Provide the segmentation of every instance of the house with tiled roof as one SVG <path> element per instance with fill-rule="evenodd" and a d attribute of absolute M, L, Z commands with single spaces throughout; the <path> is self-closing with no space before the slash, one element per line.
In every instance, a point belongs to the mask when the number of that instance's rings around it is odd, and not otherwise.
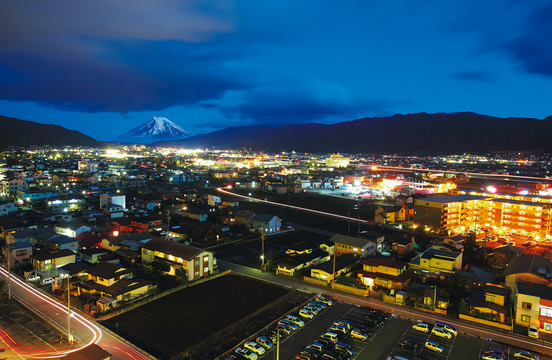
<path fill-rule="evenodd" d="M 359 261 L 363 269 L 357 272 L 357 276 L 364 285 L 370 288 L 376 285 L 384 288 L 400 290 L 409 282 L 412 277 L 411 273 L 407 271 L 407 264 L 405 263 L 392 260 L 375 257 L 367 257 Z"/>
<path fill-rule="evenodd" d="M 102 297 L 108 297 L 118 301 L 127 300 L 135 297 L 144 295 L 155 289 L 155 285 L 148 281 L 133 278 L 132 270 L 123 267 L 119 265 L 105 262 L 102 262 L 89 266 L 87 270 L 88 280 L 76 285 L 79 295 L 83 293 L 96 294 Z"/>
<path fill-rule="evenodd" d="M 165 272 L 170 275 L 175 275 L 177 269 L 182 269 L 186 271 L 188 277 L 188 281 L 196 280 L 213 274 L 216 269 L 216 260 L 213 253 L 200 248 L 174 242 L 169 240 L 158 238 L 154 238 L 141 247 L 141 258 L 142 264 L 151 264 L 154 262 L 159 262 L 168 265 L 168 271 Z"/>

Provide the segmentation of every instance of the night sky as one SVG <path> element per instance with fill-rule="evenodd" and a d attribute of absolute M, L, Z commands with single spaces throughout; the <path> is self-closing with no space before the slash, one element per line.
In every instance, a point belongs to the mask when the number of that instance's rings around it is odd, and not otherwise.
<path fill-rule="evenodd" d="M 398 113 L 471 111 L 487 115 L 543 118 L 552 114 L 552 4 L 548 1 L 512 0 L 407 0 L 401 1 L 337 0 L 251 0 L 245 1 L 59 0 L 55 1 L 3 0 L 0 6 L 0 115 L 59 125 L 80 131 L 99 140 L 110 140 L 154 116 L 166 117 L 195 134 L 207 132 L 230 126 L 313 122 L 330 123 L 370 116 L 390 116 Z"/>

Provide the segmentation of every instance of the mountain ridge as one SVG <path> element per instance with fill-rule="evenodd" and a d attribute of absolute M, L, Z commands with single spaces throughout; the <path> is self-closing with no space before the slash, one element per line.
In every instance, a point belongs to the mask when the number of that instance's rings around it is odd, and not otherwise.
<path fill-rule="evenodd" d="M 151 119 L 144 122 L 127 132 L 117 138 L 118 141 L 129 142 L 149 143 L 156 141 L 162 141 L 179 140 L 191 136 L 191 133 L 167 118 L 154 116 Z"/>
<path fill-rule="evenodd" d="M 102 143 L 76 130 L 70 130 L 58 125 L 48 124 L 43 124 L 32 121 L 3 116 L 0 115 L 0 127 L 2 130 L 0 133 L 0 143 L 5 146 L 22 146 L 41 145 L 62 146 L 66 145 L 77 146 L 88 146 L 93 147 L 98 146 Z"/>
<path fill-rule="evenodd" d="M 213 147 L 233 149 L 244 148 L 269 151 L 330 152 L 369 153 L 443 152 L 534 151 L 552 151 L 552 116 L 542 119 L 513 117 L 501 118 L 469 112 L 431 113 L 398 114 L 387 117 L 367 117 L 329 125 L 313 123 L 275 126 L 265 125 L 227 128 L 207 134 L 197 135 L 181 141 L 156 144 L 163 145 L 208 148 Z"/>

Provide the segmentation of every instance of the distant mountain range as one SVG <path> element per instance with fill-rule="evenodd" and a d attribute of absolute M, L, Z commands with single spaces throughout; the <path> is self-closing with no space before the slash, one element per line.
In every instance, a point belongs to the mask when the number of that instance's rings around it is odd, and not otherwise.
<path fill-rule="evenodd" d="M 165 141 L 180 140 L 191 136 L 190 132 L 184 129 L 165 117 L 151 117 L 153 118 L 143 123 L 126 133 L 118 137 L 116 140 L 122 142 L 149 143 L 159 141 Z"/>
<path fill-rule="evenodd" d="M 531 118 L 500 118 L 467 112 L 436 114 L 421 113 L 383 117 L 365 118 L 328 125 L 314 123 L 276 126 L 258 126 L 232 127 L 175 142 L 154 144 L 201 148 L 237 149 L 242 148 L 270 151 L 329 152 L 364 153 L 419 153 L 436 152 L 451 153 L 468 152 L 519 151 L 552 152 L 552 116 L 542 120 Z"/>
<path fill-rule="evenodd" d="M 23 146 L 40 145 L 63 146 L 67 145 L 76 146 L 87 146 L 94 147 L 100 144 L 98 141 L 77 131 L 69 130 L 57 125 L 47 125 L 25 120 L 21 120 L 9 117 L 0 116 L 0 147 L 11 146 Z"/>
<path fill-rule="evenodd" d="M 543 119 L 525 118 L 500 118 L 467 112 L 460 113 L 437 113 L 433 114 L 421 113 L 374 118 L 366 118 L 329 125 L 313 123 L 276 126 L 258 126 L 232 127 L 205 134 L 188 137 L 183 140 L 158 142 L 150 144 L 156 146 L 178 146 L 194 148 L 240 149 L 244 148 L 265 151 L 288 151 L 328 153 L 333 152 L 356 153 L 450 153 L 473 152 L 552 152 L 552 116 Z M 77 131 L 68 130 L 60 126 L 39 124 L 35 122 L 0 116 L 0 144 L 4 146 L 62 145 L 99 146 L 103 144 Z M 172 139 L 186 137 L 191 134 L 166 118 L 155 117 L 127 133 L 134 138 L 128 142 L 149 143 L 157 139 Z"/>

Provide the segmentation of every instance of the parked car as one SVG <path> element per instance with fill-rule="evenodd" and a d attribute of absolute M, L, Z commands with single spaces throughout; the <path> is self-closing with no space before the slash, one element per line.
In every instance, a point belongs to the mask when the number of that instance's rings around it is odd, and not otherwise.
<path fill-rule="evenodd" d="M 312 301 L 308 303 L 307 306 L 310 306 L 317 309 L 319 312 L 323 310 L 324 309 L 321 305 L 314 301 Z"/>
<path fill-rule="evenodd" d="M 291 335 L 293 331 L 293 329 L 289 326 L 285 324 L 280 324 L 275 328 L 281 332 L 279 333 L 283 333 L 286 335 Z"/>
<path fill-rule="evenodd" d="M 307 309 L 304 308 L 299 311 L 299 316 L 300 316 L 307 319 L 312 319 L 315 315 L 314 313 Z"/>
<path fill-rule="evenodd" d="M 27 282 L 31 282 L 38 281 L 42 278 L 40 276 L 36 274 L 31 274 L 33 275 L 29 275 L 26 279 Z"/>
<path fill-rule="evenodd" d="M 486 352 L 481 355 L 481 360 L 504 360 L 504 358 L 494 353 L 490 353 Z"/>
<path fill-rule="evenodd" d="M 398 355 L 391 355 L 389 356 L 388 356 L 386 360 L 410 360 L 406 358 Z"/>
<path fill-rule="evenodd" d="M 335 343 L 338 341 L 338 334 L 334 332 L 328 331 L 322 335 L 322 336 L 320 337 L 325 338 Z"/>
<path fill-rule="evenodd" d="M 501 359 L 505 359 L 506 355 L 505 351 L 501 349 L 497 348 L 487 348 L 487 349 L 484 353 L 484 354 L 488 354 L 495 355 L 501 358 Z"/>
<path fill-rule="evenodd" d="M 528 336 L 531 337 L 535 338 L 539 338 L 538 328 L 534 325 L 529 325 L 528 330 Z"/>
<path fill-rule="evenodd" d="M 438 321 L 434 323 L 434 327 L 439 328 L 441 328 L 447 331 L 452 334 L 452 335 L 457 336 L 457 330 L 452 326 L 448 324 L 443 322 Z"/>
<path fill-rule="evenodd" d="M 438 343 L 434 341 L 428 340 L 427 340 L 424 346 L 427 349 L 438 353 L 442 353 L 443 349 L 443 347 Z"/>
<path fill-rule="evenodd" d="M 338 325 L 345 326 L 348 330 L 348 331 L 352 330 L 353 326 L 351 322 L 343 320 L 337 320 L 333 322 L 333 325 Z"/>
<path fill-rule="evenodd" d="M 430 326 L 429 324 L 422 322 L 417 322 L 419 323 L 415 323 L 412 327 L 412 329 L 418 331 L 423 332 L 427 334 L 429 332 Z"/>
<path fill-rule="evenodd" d="M 323 309 L 325 309 L 329 306 L 325 303 L 320 301 L 316 301 L 316 299 L 314 302 L 315 304 Z"/>
<path fill-rule="evenodd" d="M 288 326 L 294 331 L 298 330 L 299 328 L 299 326 L 291 321 L 291 320 L 284 318 L 279 320 L 278 325 L 279 325 L 283 324 Z"/>
<path fill-rule="evenodd" d="M 329 299 L 321 295 L 319 295 L 316 297 L 316 301 L 319 301 L 324 303 L 329 306 L 331 306 L 333 304 L 332 300 Z"/>
<path fill-rule="evenodd" d="M 244 348 L 251 350 L 253 352 L 258 355 L 264 355 L 266 351 L 264 347 L 257 343 L 252 341 L 249 341 L 244 344 Z"/>
<path fill-rule="evenodd" d="M 451 339 L 452 335 L 451 333 L 442 328 L 434 327 L 431 332 L 432 335 L 436 335 L 438 337 L 444 338 Z"/>
<path fill-rule="evenodd" d="M 537 356 L 530 352 L 523 350 L 517 350 L 513 352 L 513 357 L 517 359 L 530 360 L 539 360 L 539 358 Z"/>
<path fill-rule="evenodd" d="M 330 331 L 337 333 L 343 333 L 341 334 L 346 335 L 348 334 L 348 330 L 345 326 L 339 325 L 333 325 L 329 328 L 329 332 Z"/>
<path fill-rule="evenodd" d="M 402 340 L 399 345 L 400 345 L 401 348 L 409 351 L 416 352 L 418 348 L 418 344 L 414 342 L 407 340 Z"/>
<path fill-rule="evenodd" d="M 368 339 L 368 334 L 367 334 L 359 329 L 355 328 L 351 331 L 350 336 L 351 338 L 356 339 L 363 340 L 363 341 Z"/>
<path fill-rule="evenodd" d="M 268 350 L 272 349 L 273 345 L 273 344 L 272 340 L 264 336 L 260 336 L 256 338 L 256 342 L 262 346 L 267 350 Z"/>
<path fill-rule="evenodd" d="M 335 348 L 338 349 L 343 349 L 348 352 L 351 356 L 354 355 L 354 348 L 348 344 L 340 341 L 339 341 L 335 344 Z"/>
<path fill-rule="evenodd" d="M 318 315 L 319 311 L 318 308 L 312 306 L 307 304 L 303 308 L 308 310 L 312 312 L 315 316 Z"/>
<path fill-rule="evenodd" d="M 250 350 L 245 348 L 237 348 L 234 352 L 245 357 L 246 359 L 251 360 L 256 360 L 258 359 L 258 355 L 254 353 Z"/>
<path fill-rule="evenodd" d="M 54 279 L 50 277 L 49 278 L 45 278 L 41 280 L 40 285 L 42 286 L 49 285 L 53 283 L 54 283 Z"/>
<path fill-rule="evenodd" d="M 291 315 L 288 315 L 285 317 L 293 323 L 299 326 L 299 327 L 303 327 L 305 325 L 304 321 L 295 316 Z"/>

